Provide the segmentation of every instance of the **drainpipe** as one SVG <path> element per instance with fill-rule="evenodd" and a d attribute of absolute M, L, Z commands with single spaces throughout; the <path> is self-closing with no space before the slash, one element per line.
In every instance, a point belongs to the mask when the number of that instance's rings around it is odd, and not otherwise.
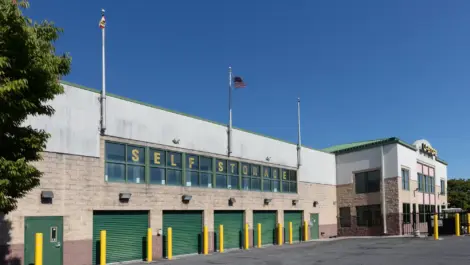
<path fill-rule="evenodd" d="M 387 228 L 386 213 L 386 209 L 385 190 L 385 169 L 384 152 L 384 148 L 382 144 L 381 149 L 381 173 L 382 193 L 382 208 L 383 228 L 383 234 L 387 234 Z"/>

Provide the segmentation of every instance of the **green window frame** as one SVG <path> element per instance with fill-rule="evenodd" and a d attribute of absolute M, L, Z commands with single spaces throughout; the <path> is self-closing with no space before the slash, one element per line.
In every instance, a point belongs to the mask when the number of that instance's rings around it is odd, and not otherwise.
<path fill-rule="evenodd" d="M 183 153 L 179 152 L 164 150 L 156 148 L 149 148 L 149 183 L 153 184 L 175 186 L 183 186 Z"/>
<path fill-rule="evenodd" d="M 403 223 L 411 223 L 411 210 L 410 203 L 403 203 Z"/>
<path fill-rule="evenodd" d="M 440 182 L 440 193 L 441 195 L 445 195 L 446 193 L 446 181 L 443 179 L 441 179 Z"/>
<path fill-rule="evenodd" d="M 146 160 L 147 156 L 145 147 L 137 145 L 126 144 L 106 141 L 105 144 L 105 181 L 108 182 L 134 183 L 139 184 L 146 184 Z"/>
<path fill-rule="evenodd" d="M 367 193 L 379 192 L 380 190 L 381 179 L 380 174 L 380 170 L 373 170 L 371 171 L 370 171 L 355 173 L 355 190 L 356 194 Z"/>
<path fill-rule="evenodd" d="M 239 163 L 236 161 L 221 159 L 216 159 L 215 178 L 215 187 L 222 189 L 240 189 L 239 176 Z"/>
<path fill-rule="evenodd" d="M 212 188 L 213 184 L 213 158 L 194 154 L 185 154 L 185 186 L 192 187 L 197 187 Z"/>
<path fill-rule="evenodd" d="M 295 170 L 287 170 L 283 169 L 282 172 L 282 192 L 285 193 L 297 193 L 297 171 Z"/>
<path fill-rule="evenodd" d="M 281 192 L 281 188 L 280 175 L 281 169 L 273 167 L 263 167 L 262 177 L 263 189 L 264 192 Z"/>
<path fill-rule="evenodd" d="M 409 174 L 409 170 L 407 169 L 402 168 L 401 170 L 402 180 L 402 189 L 405 190 L 410 190 L 410 183 Z"/>
<path fill-rule="evenodd" d="M 380 204 L 376 204 L 372 205 L 356 206 L 357 224 L 357 226 L 361 226 L 370 227 L 377 226 L 381 225 L 381 208 Z"/>

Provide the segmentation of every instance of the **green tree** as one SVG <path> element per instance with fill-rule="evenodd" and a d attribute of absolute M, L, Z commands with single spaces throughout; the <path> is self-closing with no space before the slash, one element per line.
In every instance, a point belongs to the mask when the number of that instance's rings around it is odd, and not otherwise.
<path fill-rule="evenodd" d="M 448 201 L 451 207 L 461 208 L 465 210 L 470 209 L 470 179 L 451 179 L 447 181 Z"/>
<path fill-rule="evenodd" d="M 59 56 L 55 54 L 54 42 L 58 39 L 62 30 L 56 27 L 52 22 L 44 21 L 36 23 L 22 13 L 30 4 L 26 1 L 0 0 L 0 212 L 7 213 L 15 209 L 18 199 L 24 196 L 29 191 L 40 184 L 42 173 L 30 163 L 41 159 L 41 153 L 45 148 L 49 135 L 43 130 L 38 130 L 24 124 L 27 117 L 41 115 L 53 116 L 54 110 L 47 102 L 59 94 L 63 93 L 63 89 L 59 82 L 60 78 L 70 72 L 71 58 L 65 54 Z"/>

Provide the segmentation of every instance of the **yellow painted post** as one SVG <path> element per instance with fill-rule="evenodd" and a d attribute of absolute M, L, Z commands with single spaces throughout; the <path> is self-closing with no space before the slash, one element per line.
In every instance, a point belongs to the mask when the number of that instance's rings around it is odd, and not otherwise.
<path fill-rule="evenodd" d="M 42 265 L 43 263 L 43 234 L 41 233 L 36 233 L 35 236 L 35 265 Z"/>
<path fill-rule="evenodd" d="M 292 244 L 293 240 L 293 235 L 292 222 L 289 222 L 289 244 Z"/>
<path fill-rule="evenodd" d="M 304 241 L 308 241 L 308 225 L 307 221 L 304 221 Z"/>
<path fill-rule="evenodd" d="M 223 226 L 222 223 L 219 227 L 219 252 L 222 253 L 224 252 L 224 233 Z"/>
<path fill-rule="evenodd" d="M 148 228 L 147 235 L 147 262 L 152 262 L 153 257 L 152 246 L 152 228 Z"/>
<path fill-rule="evenodd" d="M 106 230 L 101 230 L 100 233 L 100 265 L 106 265 L 106 236 L 107 238 Z"/>
<path fill-rule="evenodd" d="M 261 231 L 261 227 L 262 229 L 261 223 L 258 223 L 258 227 L 257 232 L 258 237 L 257 237 L 258 239 L 258 243 L 257 241 L 258 248 L 260 248 L 262 244 Z"/>
<path fill-rule="evenodd" d="M 277 244 L 280 246 L 282 246 L 282 224 L 280 223 L 278 224 L 277 225 Z"/>
<path fill-rule="evenodd" d="M 470 213 L 467 213 L 467 234 L 470 234 Z"/>
<path fill-rule="evenodd" d="M 245 249 L 249 249 L 249 225 L 247 224 L 245 224 Z"/>
<path fill-rule="evenodd" d="M 436 214 L 434 214 L 434 239 L 437 240 L 439 239 L 438 230 L 438 215 Z"/>
<path fill-rule="evenodd" d="M 203 254 L 206 255 L 208 254 L 208 227 L 206 226 L 204 226 L 203 237 Z"/>
<path fill-rule="evenodd" d="M 458 213 L 456 213 L 455 218 L 455 230 L 456 236 L 460 236 L 460 214 Z"/>
<path fill-rule="evenodd" d="M 167 258 L 168 260 L 172 260 L 172 228 L 170 227 L 168 228 L 167 237 Z"/>

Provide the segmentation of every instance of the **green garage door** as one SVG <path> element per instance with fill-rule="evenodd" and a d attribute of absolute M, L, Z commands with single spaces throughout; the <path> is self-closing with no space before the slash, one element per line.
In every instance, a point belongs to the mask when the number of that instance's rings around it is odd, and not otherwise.
<path fill-rule="evenodd" d="M 107 258 L 107 263 L 112 263 L 144 259 L 145 255 L 145 244 L 149 222 L 148 211 L 94 211 L 93 216 L 93 243 L 92 250 L 93 254 L 92 258 L 93 264 L 99 264 L 100 232 L 102 230 L 106 230 L 107 246 L 106 250 Z"/>
<path fill-rule="evenodd" d="M 163 211 L 163 232 L 164 238 L 163 253 L 164 257 L 167 257 L 167 232 L 169 227 L 171 227 L 173 232 L 173 256 L 177 255 L 199 253 L 201 252 L 202 234 L 202 228 L 203 218 L 202 211 Z"/>
<path fill-rule="evenodd" d="M 254 211 L 253 213 L 254 241 L 253 243 L 256 247 L 258 240 L 258 223 L 261 223 L 262 227 L 261 232 L 262 245 L 274 244 L 276 235 L 276 220 L 277 218 L 276 211 Z"/>
<path fill-rule="evenodd" d="M 243 230 L 244 216 L 243 211 L 215 211 L 214 216 L 214 249 L 218 251 L 219 247 L 219 228 L 222 224 L 224 228 L 224 249 L 237 248 L 241 248 L 243 240 Z"/>
<path fill-rule="evenodd" d="M 285 242 L 289 242 L 289 222 L 292 222 L 292 239 L 294 242 L 299 241 L 301 241 L 302 229 L 302 211 L 284 211 L 284 233 L 285 237 L 284 238 Z"/>

